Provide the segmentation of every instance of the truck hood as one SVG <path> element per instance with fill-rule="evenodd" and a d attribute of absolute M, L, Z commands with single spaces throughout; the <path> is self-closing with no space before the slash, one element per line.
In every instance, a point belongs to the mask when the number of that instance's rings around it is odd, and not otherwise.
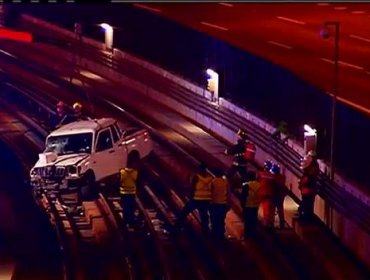
<path fill-rule="evenodd" d="M 48 164 L 46 164 L 39 159 L 36 163 L 34 167 L 42 167 L 48 165 L 65 166 L 76 165 L 85 159 L 89 157 L 89 154 L 88 154 L 83 153 L 83 154 L 63 155 L 58 156 L 55 161 L 52 162 Z"/>

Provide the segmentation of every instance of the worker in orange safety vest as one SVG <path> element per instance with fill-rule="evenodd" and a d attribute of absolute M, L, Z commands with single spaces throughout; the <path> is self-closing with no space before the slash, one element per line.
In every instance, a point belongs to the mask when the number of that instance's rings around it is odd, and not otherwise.
<path fill-rule="evenodd" d="M 275 183 L 274 192 L 274 209 L 276 209 L 278 214 L 279 220 L 280 228 L 284 228 L 285 226 L 285 222 L 284 203 L 284 199 L 288 192 L 287 188 L 285 186 L 286 177 L 282 174 L 281 173 L 281 169 L 279 165 L 277 164 L 273 164 L 270 170 L 270 171 L 274 176 L 274 185 Z"/>
<path fill-rule="evenodd" d="M 264 163 L 264 170 L 257 173 L 257 180 L 260 184 L 259 194 L 261 198 L 262 213 L 263 219 L 262 218 L 263 224 L 266 228 L 271 229 L 274 227 L 274 218 L 275 214 L 274 199 L 274 175 L 270 171 L 272 164 L 271 160 Z"/>
<path fill-rule="evenodd" d="M 309 219 L 313 217 L 314 211 L 314 203 L 315 197 L 317 193 L 317 183 L 316 181 L 320 171 L 318 163 L 316 157 L 315 151 L 309 151 L 302 162 L 301 168 L 303 169 L 303 174 L 299 182 L 299 188 L 301 191 L 302 202 L 299 208 L 299 212 L 300 218 Z"/>

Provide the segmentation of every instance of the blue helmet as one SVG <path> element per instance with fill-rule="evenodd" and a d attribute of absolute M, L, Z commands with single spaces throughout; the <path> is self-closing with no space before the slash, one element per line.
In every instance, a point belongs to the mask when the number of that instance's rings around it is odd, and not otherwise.
<path fill-rule="evenodd" d="M 268 171 L 272 168 L 273 164 L 271 160 L 268 160 L 264 162 L 264 170 Z"/>
<path fill-rule="evenodd" d="M 273 164 L 270 170 L 271 173 L 276 174 L 274 175 L 280 174 L 281 170 L 279 165 L 277 164 Z"/>

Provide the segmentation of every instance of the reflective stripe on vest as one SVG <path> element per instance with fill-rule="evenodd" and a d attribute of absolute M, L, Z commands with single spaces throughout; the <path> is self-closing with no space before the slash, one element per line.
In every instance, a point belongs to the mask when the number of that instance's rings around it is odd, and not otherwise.
<path fill-rule="evenodd" d="M 220 177 L 213 179 L 211 184 L 212 202 L 216 204 L 225 204 L 227 203 L 227 199 L 228 185 L 227 179 Z"/>
<path fill-rule="evenodd" d="M 244 155 L 246 159 L 250 160 L 254 160 L 256 152 L 256 147 L 255 145 L 251 143 L 247 143 L 246 146 L 246 150 Z"/>
<path fill-rule="evenodd" d="M 198 174 L 197 177 L 198 179 L 196 185 L 195 184 L 194 200 L 211 200 L 211 185 L 212 177 L 209 175 L 208 175 L 204 177 Z"/>
<path fill-rule="evenodd" d="M 259 178 L 262 180 L 274 180 L 274 175 L 272 173 L 265 171 L 259 173 Z"/>
<path fill-rule="evenodd" d="M 302 187 L 301 192 L 302 195 L 314 195 L 316 194 L 316 190 L 314 188 Z"/>
<path fill-rule="evenodd" d="M 259 194 L 260 187 L 260 183 L 256 181 L 250 181 L 248 182 L 249 190 L 248 195 L 245 206 L 248 207 L 258 207 L 260 203 L 261 199 L 261 198 Z"/>
<path fill-rule="evenodd" d="M 134 169 L 129 168 L 125 168 L 120 170 L 120 194 L 124 195 L 127 194 L 136 194 L 136 183 L 138 175 L 138 171 Z"/>

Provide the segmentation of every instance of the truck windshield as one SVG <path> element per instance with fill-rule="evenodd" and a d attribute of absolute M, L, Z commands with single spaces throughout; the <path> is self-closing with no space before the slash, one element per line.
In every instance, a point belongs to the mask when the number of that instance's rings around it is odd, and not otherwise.
<path fill-rule="evenodd" d="M 48 137 L 46 144 L 46 148 L 45 152 L 53 152 L 59 155 L 71 154 L 80 153 L 91 153 L 92 141 L 93 136 L 92 133 L 83 133 L 79 134 L 74 134 L 68 135 L 54 136 Z"/>

